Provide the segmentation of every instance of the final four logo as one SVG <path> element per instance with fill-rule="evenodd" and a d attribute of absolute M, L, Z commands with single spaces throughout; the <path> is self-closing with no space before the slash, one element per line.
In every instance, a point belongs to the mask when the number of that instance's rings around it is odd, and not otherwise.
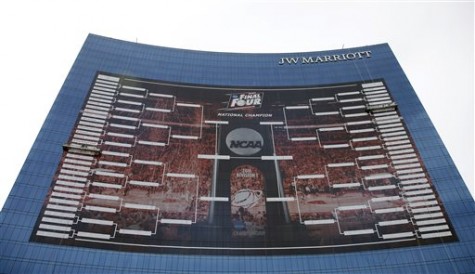
<path fill-rule="evenodd" d="M 254 107 L 259 107 L 262 105 L 263 97 L 263 93 L 253 92 L 246 92 L 248 93 L 232 94 L 231 95 L 230 100 L 228 106 L 228 108 L 235 108 Z"/>

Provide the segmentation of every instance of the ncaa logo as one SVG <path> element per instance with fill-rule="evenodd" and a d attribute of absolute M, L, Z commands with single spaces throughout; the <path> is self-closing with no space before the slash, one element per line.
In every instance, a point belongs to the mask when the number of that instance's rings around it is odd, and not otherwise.
<path fill-rule="evenodd" d="M 244 156 L 247 156 L 255 154 L 261 151 L 263 147 L 264 143 L 263 138 L 260 133 L 253 129 L 247 128 L 237 128 L 228 133 L 226 137 L 226 145 L 233 153 Z"/>

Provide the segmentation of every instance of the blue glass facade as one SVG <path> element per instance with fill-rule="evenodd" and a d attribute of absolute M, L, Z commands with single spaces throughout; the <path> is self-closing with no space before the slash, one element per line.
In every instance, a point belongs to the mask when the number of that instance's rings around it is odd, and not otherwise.
<path fill-rule="evenodd" d="M 345 272 L 364 273 L 399 272 L 420 273 L 470 273 L 475 271 L 475 249 L 473 230 L 475 226 L 475 204 L 431 122 L 388 45 L 384 44 L 350 49 L 308 53 L 270 54 L 248 54 L 214 53 L 165 48 L 120 41 L 90 34 L 78 56 L 37 138 L 1 213 L 1 253 L 0 270 L 6 273 L 119 273 L 185 273 L 189 272 L 206 273 L 252 273 L 256 272 L 283 273 L 338 273 Z M 398 104 L 398 110 L 425 166 L 458 240 L 446 242 L 370 251 L 334 252 L 300 255 L 238 255 L 171 254 L 131 252 L 78 247 L 59 243 L 51 244 L 29 241 L 34 229 L 63 155 L 63 144 L 67 142 L 73 130 L 98 71 L 140 79 L 152 79 L 156 81 L 196 86 L 240 87 L 244 88 L 261 87 L 271 88 L 321 86 L 329 86 L 342 83 L 356 83 L 383 80 L 392 97 Z"/>

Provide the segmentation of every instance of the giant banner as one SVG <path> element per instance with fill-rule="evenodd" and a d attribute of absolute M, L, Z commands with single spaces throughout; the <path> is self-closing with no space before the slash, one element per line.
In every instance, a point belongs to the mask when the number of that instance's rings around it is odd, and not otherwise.
<path fill-rule="evenodd" d="M 422 160 L 394 100 L 383 79 L 312 87 L 250 88 L 202 86 L 168 83 L 100 72 L 96 76 L 70 137 L 64 145 L 64 153 L 30 240 L 38 242 L 144 252 L 218 254 L 294 254 L 300 252 L 331 252 L 393 247 L 453 241 L 456 237 Z"/>

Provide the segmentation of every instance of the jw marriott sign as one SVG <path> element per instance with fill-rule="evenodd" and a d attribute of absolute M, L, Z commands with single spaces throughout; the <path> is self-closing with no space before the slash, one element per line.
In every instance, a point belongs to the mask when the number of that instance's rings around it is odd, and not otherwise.
<path fill-rule="evenodd" d="M 371 51 L 361 51 L 357 52 L 353 52 L 340 54 L 331 55 L 313 56 L 289 57 L 281 57 L 278 63 L 280 65 L 313 64 L 332 62 L 335 62 L 352 60 L 368 58 L 371 58 Z"/>

